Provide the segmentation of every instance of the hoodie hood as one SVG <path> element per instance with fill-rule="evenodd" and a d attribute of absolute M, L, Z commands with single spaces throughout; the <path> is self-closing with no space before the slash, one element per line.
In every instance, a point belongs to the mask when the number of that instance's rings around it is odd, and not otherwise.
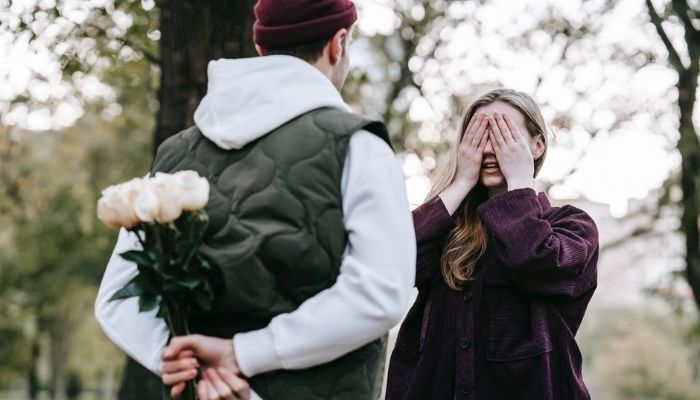
<path fill-rule="evenodd" d="M 350 111 L 350 107 L 345 103 L 337 90 L 326 76 L 310 64 L 294 56 L 270 56 L 240 59 L 222 59 L 210 62 L 208 66 L 208 90 L 194 114 L 195 123 L 203 135 L 223 149 L 239 149 L 251 142 L 267 134 L 293 119 L 312 110 L 324 107 L 331 107 Z"/>

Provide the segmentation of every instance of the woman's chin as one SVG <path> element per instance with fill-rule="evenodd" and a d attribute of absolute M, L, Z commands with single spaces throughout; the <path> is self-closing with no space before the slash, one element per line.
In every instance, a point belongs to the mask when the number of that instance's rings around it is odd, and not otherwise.
<path fill-rule="evenodd" d="M 501 175 L 493 176 L 495 175 L 485 175 L 487 176 L 482 175 L 480 181 L 482 185 L 488 189 L 498 188 L 506 184 L 504 177 Z"/>

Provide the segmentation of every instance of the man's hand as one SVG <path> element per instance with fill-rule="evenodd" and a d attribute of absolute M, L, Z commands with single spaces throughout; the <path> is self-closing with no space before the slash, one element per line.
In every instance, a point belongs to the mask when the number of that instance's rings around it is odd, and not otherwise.
<path fill-rule="evenodd" d="M 164 361 L 163 366 L 163 375 L 162 380 L 165 386 L 172 386 L 171 393 L 172 397 L 178 398 L 185 389 L 185 383 L 194 379 L 197 377 L 197 370 L 199 367 L 199 363 L 194 357 L 194 353 L 190 350 L 185 350 L 176 355 L 176 357 L 168 361 Z"/>
<path fill-rule="evenodd" d="M 190 335 L 188 336 L 174 337 L 164 351 L 162 356 L 163 362 L 163 383 L 167 386 L 172 386 L 171 393 L 173 397 L 178 398 L 184 389 L 186 382 L 196 378 L 199 361 L 207 367 L 219 369 L 225 369 L 235 376 L 241 374 L 236 358 L 232 340 L 228 339 L 215 338 L 201 335 Z"/>
<path fill-rule="evenodd" d="M 231 373 L 227 369 L 221 368 L 216 369 L 208 368 L 203 373 L 203 379 L 197 383 L 197 392 L 199 400 L 249 400 L 251 396 L 251 391 L 248 383 L 240 377 Z"/>

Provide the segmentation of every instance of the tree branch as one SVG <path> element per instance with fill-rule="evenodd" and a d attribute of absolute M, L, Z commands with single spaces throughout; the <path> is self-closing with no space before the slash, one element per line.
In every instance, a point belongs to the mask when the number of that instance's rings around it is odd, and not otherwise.
<path fill-rule="evenodd" d="M 683 23 L 685 32 L 685 37 L 691 57 L 696 57 L 700 56 L 700 32 L 695 27 L 692 22 L 690 14 L 691 7 L 686 0 L 672 0 L 673 9 Z"/>
<path fill-rule="evenodd" d="M 600 253 L 613 249 L 627 243 L 628 240 L 635 238 L 645 237 L 651 235 L 661 235 L 661 233 L 654 230 L 653 227 L 639 227 L 634 230 L 628 234 L 606 243 L 600 244 Z"/>
<path fill-rule="evenodd" d="M 663 20 L 656 11 L 651 1 L 652 0 L 645 0 L 649 13 L 652 24 L 654 25 L 666 48 L 669 54 L 669 61 L 674 68 L 680 73 L 682 73 L 686 70 L 678 53 L 668 36 L 662 25 Z"/>
<path fill-rule="evenodd" d="M 96 30 L 109 39 L 116 40 L 120 42 L 124 45 L 128 46 L 134 49 L 140 53 L 150 62 L 154 64 L 160 65 L 160 58 L 146 49 L 142 46 L 132 41 L 126 37 L 121 36 L 117 37 L 114 37 L 109 34 L 106 29 L 99 26 L 91 23 L 87 23 L 86 26 L 92 28 Z M 84 29 L 80 28 L 84 33 Z"/>

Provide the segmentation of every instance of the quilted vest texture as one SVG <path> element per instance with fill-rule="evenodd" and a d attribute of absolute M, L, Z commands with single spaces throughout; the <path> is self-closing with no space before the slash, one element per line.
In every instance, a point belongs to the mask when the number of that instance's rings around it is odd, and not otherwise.
<path fill-rule="evenodd" d="M 152 172 L 173 172 L 181 170 L 194 170 L 210 180 L 210 200 L 205 209 L 210 218 L 210 225 L 201 251 L 221 270 L 223 290 L 213 310 L 190 317 L 191 331 L 207 335 L 229 338 L 235 334 L 265 327 L 274 316 L 292 311 L 307 299 L 333 285 L 338 275 L 347 237 L 343 222 L 341 176 L 350 138 L 358 130 L 365 129 L 389 142 L 385 127 L 381 123 L 367 120 L 350 113 L 324 107 L 302 115 L 238 150 L 223 150 L 210 141 L 194 126 L 170 138 L 159 147 Z M 254 377 L 249 383 L 264 400 L 288 399 L 371 399 L 383 344 L 378 340 L 327 364 L 300 371 L 276 371 Z"/>

